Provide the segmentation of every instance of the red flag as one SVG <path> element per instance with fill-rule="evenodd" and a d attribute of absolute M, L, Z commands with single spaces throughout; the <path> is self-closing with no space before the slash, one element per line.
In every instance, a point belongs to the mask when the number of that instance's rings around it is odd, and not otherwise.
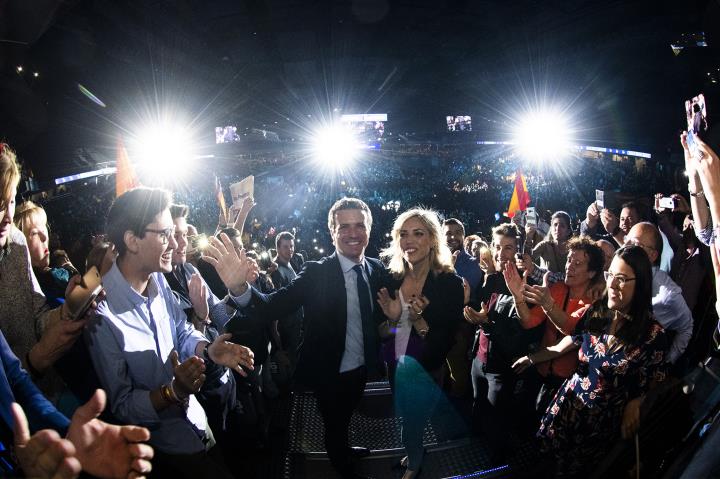
<path fill-rule="evenodd" d="M 123 143 L 121 136 L 118 136 L 117 144 L 116 163 L 116 198 L 125 192 L 140 185 Z"/>
<path fill-rule="evenodd" d="M 520 169 L 517 169 L 515 177 L 514 188 L 510 203 L 508 207 L 507 216 L 512 219 L 517 211 L 525 211 L 531 200 L 527 187 L 525 178 Z"/>

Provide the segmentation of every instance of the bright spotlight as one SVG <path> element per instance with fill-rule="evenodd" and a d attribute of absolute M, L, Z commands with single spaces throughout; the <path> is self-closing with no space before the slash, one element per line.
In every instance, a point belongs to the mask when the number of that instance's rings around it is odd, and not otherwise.
<path fill-rule="evenodd" d="M 318 132 L 313 139 L 313 150 L 315 159 L 321 164 L 335 170 L 341 170 L 351 164 L 357 155 L 360 146 L 355 136 L 351 131 L 341 126 L 333 126 L 322 129 Z"/>
<path fill-rule="evenodd" d="M 528 114 L 518 123 L 514 131 L 514 141 L 516 148 L 521 155 L 527 158 L 541 161 L 564 156 L 571 145 L 570 141 L 572 136 L 567 121 L 563 115 L 554 111 L 536 111 Z"/>
<path fill-rule="evenodd" d="M 137 162 L 141 170 L 155 179 L 163 182 L 171 178 L 175 180 L 189 172 L 194 156 L 192 139 L 190 131 L 183 127 L 175 125 L 154 125 L 142 129 L 141 133 L 137 136 L 136 145 Z"/>

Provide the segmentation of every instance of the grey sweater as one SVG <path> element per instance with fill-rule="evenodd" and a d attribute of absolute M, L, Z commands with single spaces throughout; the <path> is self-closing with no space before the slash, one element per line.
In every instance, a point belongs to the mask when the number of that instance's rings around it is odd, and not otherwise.
<path fill-rule="evenodd" d="M 9 236 L 8 246 L 0 260 L 0 327 L 12 350 L 21 361 L 26 370 L 26 355 L 38 341 L 45 328 L 51 312 L 32 269 L 25 238 L 21 232 L 13 227 Z M 49 399 L 54 401 L 63 384 L 59 377 L 53 370 L 48 370 L 41 379 L 33 378 L 34 382 Z"/>

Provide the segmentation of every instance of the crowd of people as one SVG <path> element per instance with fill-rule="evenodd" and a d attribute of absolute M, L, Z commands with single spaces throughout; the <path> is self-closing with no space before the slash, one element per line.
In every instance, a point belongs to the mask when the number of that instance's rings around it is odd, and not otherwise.
<path fill-rule="evenodd" d="M 707 318 L 720 268 L 714 225 L 720 224 L 720 160 L 712 148 L 698 140 L 700 153 L 693 157 L 682 136 L 689 197 L 668 189 L 655 166 L 582 158 L 568 164 L 566 172 L 527 171 L 529 193 L 543 204 L 536 219 L 515 210 L 502 215 L 516 167 L 512 156 L 479 157 L 460 146 L 404 151 L 327 184 L 315 175 L 274 160 L 271 171 L 260 172 L 245 164 L 239 174 L 219 176 L 223 185 L 255 172 L 256 191 L 219 223 L 215 196 L 206 177 L 173 195 L 165 189 L 140 187 L 115 195 L 104 178 L 14 207 L 21 170 L 11 146 L 0 144 L 0 278 L 4 293 L 0 340 L 3 383 L 0 436 L 16 452 L 0 466 L 33 477 L 74 477 L 82 470 L 99 477 L 154 475 L 158 477 L 238 477 L 237 450 L 267 435 L 267 401 L 299 389 L 312 390 L 323 419 L 327 455 L 340 478 L 358 478 L 357 461 L 373 452 L 348 441 L 349 422 L 369 380 L 388 380 L 402 425 L 404 479 L 418 477 L 424 461 L 423 431 L 444 396 L 473 404 L 467 419 L 471 432 L 487 443 L 492 465 L 506 464 L 519 444 L 537 441 L 542 459 L 530 473 L 544 477 L 579 477 L 591 470 L 618 476 L 639 467 L 653 475 L 665 452 L 682 438 L 668 434 L 639 466 L 611 454 L 655 420 L 659 396 L 709 353 L 717 326 Z M 89 308 L 74 309 L 72 297 L 83 292 L 88 271 L 102 277 L 102 291 Z M 595 202 L 595 190 L 621 189 L 620 201 Z M 672 192 L 672 209 L 662 200 Z"/>

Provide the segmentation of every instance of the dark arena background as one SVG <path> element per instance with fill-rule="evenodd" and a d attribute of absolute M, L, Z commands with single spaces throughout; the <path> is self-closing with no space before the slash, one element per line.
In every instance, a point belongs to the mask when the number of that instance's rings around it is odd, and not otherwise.
<path fill-rule="evenodd" d="M 358 197 L 368 204 L 374 218 L 365 255 L 375 258 L 390 244 L 394 219 L 415 205 L 433 209 L 442 220 L 458 218 L 466 232 L 492 245 L 492 228 L 515 219 L 525 243 L 528 223 L 546 235 L 556 211 L 568 212 L 572 233 L 579 236 L 592 206 L 603 194 L 609 210 L 631 200 L 642 218 L 658 225 L 677 261 L 666 269 L 681 289 L 692 315 L 692 337 L 667 372 L 671 384 L 641 417 L 639 433 L 626 440 L 617 435 L 601 462 L 583 474 L 587 477 L 720 477 L 718 448 L 720 397 L 715 279 L 709 246 L 688 247 L 687 221 L 697 221 L 696 200 L 713 208 L 710 179 L 703 198 L 689 176 L 680 135 L 688 126 L 684 101 L 704 94 L 710 148 L 720 147 L 713 125 L 720 116 L 720 2 L 704 0 L 684 2 L 657 1 L 317 0 L 128 0 L 0 0 L 0 138 L 16 151 L 22 170 L 16 204 L 31 200 L 47 212 L 49 251 L 62 250 L 82 274 L 89 251 L 106 232 L 106 218 L 122 177 L 140 185 L 171 190 L 174 202 L 190 206 L 187 222 L 209 237 L 217 231 L 222 205 L 233 204 L 230 186 L 252 175 L 254 203 L 241 232 L 244 249 L 255 253 L 262 275 L 276 268 L 276 234 L 293 232 L 295 249 L 306 261 L 320 260 L 336 251 L 328 227 L 328 209 L 341 197 Z M 217 441 L 226 468 L 239 478 L 337 478 L 326 451 L 322 418 L 312 392 L 278 385 L 283 373 L 274 341 L 264 340 L 267 358 L 254 382 L 238 382 L 235 426 Z M 509 425 L 511 448 L 498 455 L 494 437 L 473 428 L 473 388 L 455 394 L 449 369 L 445 367 L 439 399 L 424 429 L 422 478 L 553 477 L 544 465 L 550 454 L 535 439 L 541 415 Z M 391 382 L 383 376 L 369 381 L 349 426 L 349 445 L 368 447 L 371 455 L 357 459 L 352 477 L 413 478 L 398 463 L 405 453 Z M 514 210 L 509 205 L 520 184 L 530 201 Z M 682 265 L 696 254 L 703 256 L 691 273 Z M 468 366 L 473 358 L 472 344 L 465 350 Z M 655 197 L 671 201 L 664 212 Z"/>

